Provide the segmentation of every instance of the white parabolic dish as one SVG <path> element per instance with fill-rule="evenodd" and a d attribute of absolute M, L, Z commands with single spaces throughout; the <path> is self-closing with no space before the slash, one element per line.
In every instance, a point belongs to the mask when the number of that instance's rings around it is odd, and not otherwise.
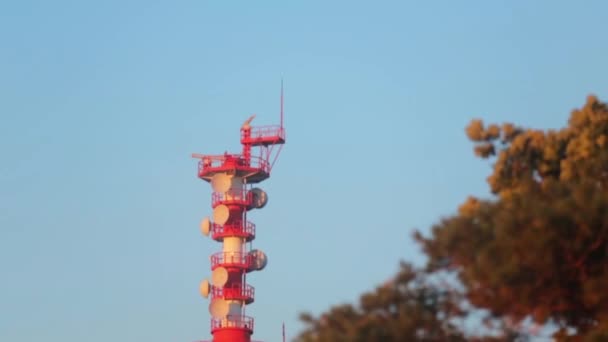
<path fill-rule="evenodd" d="M 215 318 L 222 318 L 226 316 L 228 314 L 229 310 L 229 304 L 224 299 L 220 298 L 215 298 L 210 302 L 209 307 L 209 311 L 211 315 Z"/>
<path fill-rule="evenodd" d="M 232 185 L 232 176 L 230 176 L 224 173 L 218 173 L 214 175 L 213 175 L 211 179 L 211 184 L 212 188 L 215 192 L 224 193 L 229 190 Z"/>
<path fill-rule="evenodd" d="M 209 296 L 210 290 L 210 285 L 208 280 L 207 279 L 203 279 L 205 280 L 201 281 L 199 288 L 200 293 L 202 297 L 206 298 Z"/>
<path fill-rule="evenodd" d="M 212 284 L 217 287 L 223 287 L 226 283 L 228 279 L 228 272 L 225 268 L 220 266 L 215 269 L 212 273 Z"/>
<path fill-rule="evenodd" d="M 213 212 L 213 221 L 218 224 L 222 225 L 226 223 L 229 217 L 230 213 L 229 208 L 225 205 L 221 204 L 216 207 L 215 208 Z"/>
<path fill-rule="evenodd" d="M 203 235 L 208 236 L 210 232 L 210 221 L 208 217 L 205 217 L 201 222 L 200 226 L 201 232 Z"/>

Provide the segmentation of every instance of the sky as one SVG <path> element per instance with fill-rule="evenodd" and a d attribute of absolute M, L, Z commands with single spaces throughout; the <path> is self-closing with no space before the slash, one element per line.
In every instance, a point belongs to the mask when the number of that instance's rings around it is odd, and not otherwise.
<path fill-rule="evenodd" d="M 196 163 L 190 153 L 240 152 L 239 127 L 254 112 L 254 125 L 278 124 L 280 84 L 284 79 L 287 141 L 269 179 L 260 185 L 269 195 L 269 205 L 248 215 L 258 228 L 254 247 L 265 251 L 270 260 L 265 270 L 248 275 L 248 280 L 256 289 L 256 299 L 246 312 L 255 318 L 254 340 L 280 341 L 283 321 L 290 339 L 303 327 L 296 317 L 302 312 L 319 313 L 336 304 L 356 302 L 359 295 L 392 277 L 402 259 L 422 266 L 425 258 L 410 236 L 416 228 L 427 234 L 434 223 L 454 213 L 468 195 L 490 197 L 486 181 L 492 162 L 475 158 L 463 130 L 473 117 L 492 123 L 513 122 L 526 127 L 547 129 L 565 126 L 571 109 L 582 106 L 588 93 L 607 100 L 606 61 L 608 46 L 605 23 L 608 1 L 315 1 L 37 1 L 0 1 L 0 340 L 18 342 L 122 341 L 181 342 L 210 339 L 208 301 L 198 295 L 199 281 L 211 275 L 209 256 L 222 246 L 199 233 L 199 221 L 211 213 L 211 187 L 196 177 Z"/>

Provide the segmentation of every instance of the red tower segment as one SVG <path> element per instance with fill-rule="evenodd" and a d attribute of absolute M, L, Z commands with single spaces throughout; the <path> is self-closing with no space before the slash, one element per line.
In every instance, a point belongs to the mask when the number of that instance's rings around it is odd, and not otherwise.
<path fill-rule="evenodd" d="M 285 131 L 282 125 L 276 126 L 251 127 L 252 116 L 241 126 L 241 143 L 243 147 L 242 154 L 206 155 L 193 154 L 193 157 L 200 159 L 198 169 L 198 177 L 210 183 L 213 189 L 212 197 L 213 219 L 205 218 L 201 223 L 201 229 L 204 234 L 223 244 L 222 251 L 211 255 L 212 281 L 203 280 L 200 289 L 202 295 L 211 299 L 209 310 L 212 315 L 211 330 L 214 342 L 250 342 L 254 327 L 254 318 L 245 315 L 245 306 L 254 302 L 255 289 L 245 281 L 248 272 L 264 269 L 268 259 L 262 251 L 251 249 L 251 241 L 255 239 L 256 229 L 255 225 L 246 219 L 248 210 L 263 208 L 267 201 L 266 192 L 251 186 L 268 178 L 272 167 L 285 141 Z M 255 147 L 260 151 L 258 156 L 252 156 L 252 151 Z M 274 146 L 279 146 L 278 152 L 273 153 Z M 282 122 L 282 99 L 281 101 L 281 124 Z"/>

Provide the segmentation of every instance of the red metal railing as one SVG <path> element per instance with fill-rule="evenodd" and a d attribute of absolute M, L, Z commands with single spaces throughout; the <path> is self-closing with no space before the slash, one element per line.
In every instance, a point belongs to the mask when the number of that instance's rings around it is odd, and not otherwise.
<path fill-rule="evenodd" d="M 249 167 L 253 169 L 257 169 L 261 170 L 266 173 L 270 173 L 270 166 L 269 162 L 265 159 L 260 157 L 251 157 L 250 160 Z"/>
<path fill-rule="evenodd" d="M 206 155 L 202 156 L 198 155 L 196 157 L 201 159 L 198 164 L 198 171 L 199 177 L 204 175 L 205 171 L 216 170 L 221 170 L 225 166 L 227 170 L 233 167 L 239 168 L 260 170 L 267 173 L 270 173 L 270 164 L 265 158 L 251 156 L 248 164 L 243 157 L 237 154 L 238 155 Z M 232 158 L 237 162 L 231 167 L 224 165 L 227 158 Z"/>
<path fill-rule="evenodd" d="M 246 130 L 241 130 L 241 139 L 255 139 L 268 138 L 285 139 L 285 130 L 283 127 L 276 125 L 267 125 L 265 126 L 261 126 L 251 127 L 251 129 L 248 138 L 244 131 Z"/>
<path fill-rule="evenodd" d="M 245 237 L 248 241 L 252 240 L 255 235 L 256 225 L 248 220 L 243 228 L 242 221 L 238 221 L 233 224 L 227 225 L 220 225 L 213 222 L 211 226 L 212 237 L 213 239 L 222 238 L 226 236 L 236 236 Z"/>
<path fill-rule="evenodd" d="M 211 262 L 211 267 L 213 271 L 218 266 L 229 267 L 237 267 L 247 269 L 249 269 L 255 260 L 254 261 L 254 256 L 247 253 L 235 252 L 220 252 L 214 254 L 210 256 Z"/>
<path fill-rule="evenodd" d="M 233 300 L 243 300 L 249 303 L 253 301 L 254 296 L 255 292 L 254 287 L 248 284 L 241 284 L 244 286 L 238 286 L 226 287 L 222 288 L 213 286 L 211 293 L 212 297 L 217 298 L 221 298 Z"/>
<path fill-rule="evenodd" d="M 218 329 L 225 328 L 236 328 L 245 329 L 253 331 L 254 327 L 254 318 L 247 316 L 237 316 L 229 315 L 224 318 L 211 318 L 211 330 L 212 332 Z"/>
<path fill-rule="evenodd" d="M 249 206 L 253 200 L 253 194 L 245 189 L 240 189 L 238 190 L 230 190 L 224 193 L 214 192 L 212 194 L 212 207 L 214 208 L 220 204 L 229 204 Z"/>
<path fill-rule="evenodd" d="M 227 159 L 232 159 L 237 160 L 241 158 L 241 156 L 237 154 L 212 155 L 207 155 L 193 154 L 193 157 L 200 158 L 199 167 L 199 172 L 205 169 L 210 168 L 218 168 L 222 166 Z"/>

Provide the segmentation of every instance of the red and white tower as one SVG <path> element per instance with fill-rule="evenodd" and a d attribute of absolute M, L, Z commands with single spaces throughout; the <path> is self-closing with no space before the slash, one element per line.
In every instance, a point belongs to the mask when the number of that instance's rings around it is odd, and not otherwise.
<path fill-rule="evenodd" d="M 254 301 L 254 288 L 246 282 L 248 272 L 263 270 L 267 263 L 267 256 L 260 250 L 252 249 L 252 242 L 256 235 L 256 226 L 247 219 L 247 211 L 263 208 L 267 202 L 267 194 L 254 185 L 267 179 L 285 141 L 285 130 L 283 126 L 283 92 L 281 88 L 281 125 L 252 127 L 251 122 L 256 115 L 251 116 L 240 128 L 242 150 L 241 154 L 206 155 L 192 154 L 194 158 L 200 159 L 198 166 L 198 177 L 210 183 L 213 191 L 211 204 L 213 209 L 212 219 L 206 218 L 201 221 L 201 232 L 222 244 L 222 251 L 211 255 L 211 282 L 203 280 L 200 285 L 201 296 L 210 297 L 211 331 L 213 342 L 250 342 L 254 327 L 254 319 L 246 315 L 246 306 Z"/>

